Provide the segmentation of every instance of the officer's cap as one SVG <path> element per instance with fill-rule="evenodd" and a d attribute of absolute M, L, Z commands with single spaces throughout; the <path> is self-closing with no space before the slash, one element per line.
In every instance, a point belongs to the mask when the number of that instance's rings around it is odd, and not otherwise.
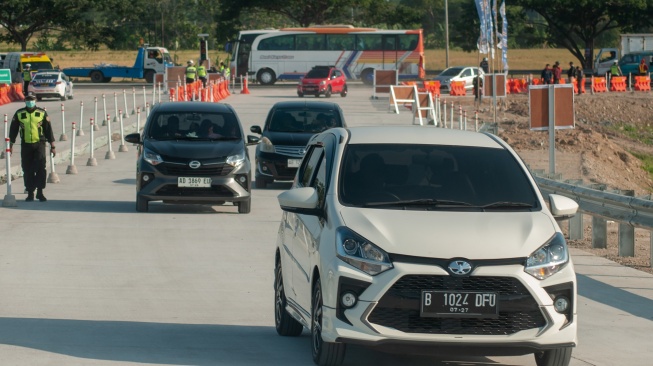
<path fill-rule="evenodd" d="M 35 97 L 34 93 L 30 92 L 25 96 L 25 99 L 26 101 L 31 100 L 33 101 L 36 100 L 36 95 Z"/>

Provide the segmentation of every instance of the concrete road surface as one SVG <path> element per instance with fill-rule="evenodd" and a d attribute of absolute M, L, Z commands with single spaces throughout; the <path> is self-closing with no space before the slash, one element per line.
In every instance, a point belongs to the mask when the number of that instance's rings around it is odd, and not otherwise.
<path fill-rule="evenodd" d="M 290 185 L 276 182 L 269 189 L 253 191 L 252 214 L 238 215 L 236 206 L 172 205 L 150 203 L 150 213 L 135 213 L 135 148 L 130 145 L 128 152 L 118 152 L 119 140 L 112 144 L 116 160 L 104 160 L 106 145 L 95 153 L 99 166 L 86 167 L 87 155 L 75 156 L 78 175 L 65 174 L 68 162 L 60 161 L 56 169 L 62 182 L 46 187 L 47 202 L 24 202 L 22 180 L 14 180 L 12 186 L 18 207 L 0 207 L 0 365 L 301 365 L 312 365 L 308 331 L 295 339 L 276 336 L 273 311 L 273 261 L 275 237 L 281 213 L 275 197 Z M 623 365 L 646 366 L 653 360 L 653 276 L 574 249 L 573 256 L 578 274 L 579 345 L 574 351 L 571 365 Z M 535 366 L 534 357 L 432 357 L 386 354 L 351 345 L 344 365 L 496 365 Z M 350 126 L 381 124 L 412 124 L 412 116 L 404 109 L 399 115 L 388 113 L 387 98 L 371 100 L 371 88 L 352 87 L 347 98 L 334 96 L 329 100 L 340 103 Z M 261 125 L 270 106 L 277 101 L 297 99 L 293 87 L 250 88 L 251 95 L 231 95 L 226 101 L 235 107 L 247 131 L 254 124 Z M 74 116 L 80 99 L 89 103 L 104 90 L 77 89 L 75 101 L 64 102 Z M 0 106 L 0 113 L 12 113 L 22 103 Z M 70 156 L 69 147 L 59 144 L 60 157 Z M 0 186 L 0 199 L 6 193 L 6 186 Z M 88 143 L 88 134 L 77 142 Z M 13 162 L 18 165 L 19 155 L 14 154 Z"/>

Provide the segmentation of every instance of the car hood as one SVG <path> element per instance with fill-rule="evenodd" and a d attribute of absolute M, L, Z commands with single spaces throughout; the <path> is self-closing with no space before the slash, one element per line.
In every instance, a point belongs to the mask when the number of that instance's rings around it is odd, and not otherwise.
<path fill-rule="evenodd" d="M 299 146 L 306 146 L 311 137 L 316 133 L 314 132 L 276 132 L 266 131 L 263 136 L 267 137 L 274 145 Z"/>
<path fill-rule="evenodd" d="M 440 258 L 493 259 L 527 257 L 544 244 L 553 236 L 556 230 L 551 218 L 543 212 L 463 212 L 441 211 L 418 211 L 371 209 L 346 207 L 341 210 L 341 216 L 347 226 L 368 240 L 390 253 L 421 257 Z"/>
<path fill-rule="evenodd" d="M 230 155 L 237 153 L 243 149 L 243 140 L 209 141 L 197 141 L 175 140 L 166 140 L 162 141 L 156 140 L 149 140 L 145 142 L 144 146 L 159 154 L 164 158 L 169 157 L 176 159 L 199 159 L 197 160 L 208 159 L 225 158 Z"/>

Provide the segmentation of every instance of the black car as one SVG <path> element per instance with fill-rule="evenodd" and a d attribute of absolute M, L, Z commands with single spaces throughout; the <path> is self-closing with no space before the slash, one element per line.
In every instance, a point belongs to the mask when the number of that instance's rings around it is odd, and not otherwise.
<path fill-rule="evenodd" d="M 255 184 L 256 188 L 264 188 L 275 180 L 284 181 L 293 180 L 306 150 L 306 144 L 313 135 L 330 128 L 339 127 L 346 127 L 342 110 L 337 103 L 313 101 L 287 101 L 276 103 L 269 112 L 263 128 L 255 125 L 250 128 L 251 132 L 263 135 L 256 149 L 256 163 Z"/>
<path fill-rule="evenodd" d="M 238 213 L 249 213 L 251 205 L 251 165 L 246 146 L 258 143 L 259 138 L 255 136 L 248 136 L 245 142 L 242 126 L 234 109 L 228 104 L 189 102 L 168 102 L 157 105 L 152 111 L 141 134 L 136 133 L 125 136 L 127 142 L 139 144 L 139 156 L 137 164 L 136 187 L 136 211 L 147 212 L 149 201 L 162 201 L 166 203 L 193 203 L 219 205 L 229 201 L 238 206 Z"/>

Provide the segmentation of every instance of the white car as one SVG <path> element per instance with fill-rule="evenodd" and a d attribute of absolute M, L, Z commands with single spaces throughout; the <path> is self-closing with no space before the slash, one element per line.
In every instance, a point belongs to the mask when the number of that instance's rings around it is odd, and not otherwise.
<path fill-rule="evenodd" d="M 67 75 L 60 71 L 52 70 L 46 71 L 38 71 L 33 77 L 28 87 L 28 91 L 34 93 L 39 101 L 45 98 L 58 98 L 63 101 L 67 99 L 73 99 L 73 83 Z"/>
<path fill-rule="evenodd" d="M 433 80 L 440 81 L 441 89 L 443 91 L 448 91 L 450 87 L 450 83 L 453 81 L 465 81 L 465 90 L 471 90 L 473 87 L 473 81 L 476 76 L 483 73 L 480 68 L 468 66 L 469 67 L 458 66 L 453 67 L 449 67 L 436 76 Z"/>
<path fill-rule="evenodd" d="M 319 365 L 338 365 L 343 361 L 347 343 L 380 347 L 386 351 L 487 355 L 492 356 L 534 354 L 538 366 L 568 366 L 573 348 L 577 344 L 576 277 L 566 242 L 556 220 L 572 217 L 579 207 L 573 199 L 551 194 L 546 202 L 528 170 L 516 153 L 502 140 L 491 134 L 415 126 L 334 128 L 313 136 L 292 187 L 277 197 L 283 212 L 277 239 L 275 262 L 275 322 L 278 335 L 299 336 L 304 326 L 311 331 L 313 360 Z"/>

